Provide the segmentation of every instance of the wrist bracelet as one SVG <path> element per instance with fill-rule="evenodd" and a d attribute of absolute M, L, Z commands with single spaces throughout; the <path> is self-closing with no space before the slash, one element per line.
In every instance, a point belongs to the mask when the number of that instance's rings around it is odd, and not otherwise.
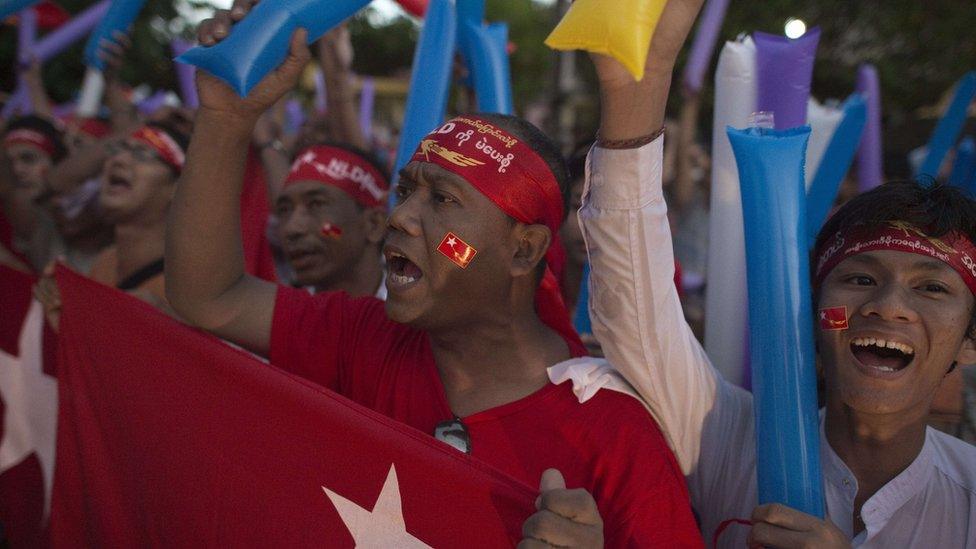
<path fill-rule="evenodd" d="M 662 126 L 660 129 L 650 134 L 634 138 L 618 140 L 608 140 L 603 138 L 598 135 L 596 142 L 597 146 L 606 149 L 628 149 L 639 148 L 647 144 L 652 142 L 662 135 L 665 131 L 665 126 Z"/>

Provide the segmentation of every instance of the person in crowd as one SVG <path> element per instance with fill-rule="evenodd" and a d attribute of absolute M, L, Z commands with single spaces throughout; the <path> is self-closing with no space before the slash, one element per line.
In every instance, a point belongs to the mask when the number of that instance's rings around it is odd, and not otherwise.
<path fill-rule="evenodd" d="M 570 379 L 572 365 L 591 363 L 571 325 L 545 258 L 564 215 L 568 184 L 562 157 L 546 137 L 522 119 L 498 115 L 459 116 L 427 136 L 401 174 L 395 209 L 389 214 L 384 251 L 388 268 L 388 300 L 354 299 L 341 292 L 316 294 L 263 282 L 244 274 L 239 251 L 237 200 L 249 138 L 258 117 L 292 87 L 309 56 L 304 29 L 293 34 L 288 58 L 243 100 L 216 78 L 198 72 L 200 109 L 174 205 L 167 238 L 167 294 L 176 312 L 189 322 L 271 358 L 272 364 L 342 393 L 357 402 L 428 433 L 451 432 L 459 448 L 526 482 L 543 481 L 538 513 L 526 520 L 525 535 L 536 543 L 597 545 L 696 546 L 701 544 L 680 474 L 653 420 L 634 397 L 606 388 L 581 407 Z M 213 45 L 246 10 L 250 2 L 238 2 L 232 12 L 222 12 L 200 26 L 200 44 Z M 586 487 L 594 497 L 564 487 Z M 591 519 L 600 507 L 603 522 Z"/>
<path fill-rule="evenodd" d="M 389 179 L 382 167 L 366 153 L 348 146 L 334 144 L 311 146 L 300 152 L 283 184 L 274 205 L 278 240 L 294 275 L 295 285 L 312 288 L 317 292 L 342 290 L 354 297 L 372 295 L 384 300 L 386 294 L 381 249 L 386 226 Z"/>
<path fill-rule="evenodd" d="M 2 152 L 8 168 L 5 186 L 4 216 L 10 228 L 10 255 L 19 257 L 21 263 L 33 270 L 40 270 L 49 259 L 51 244 L 56 237 L 54 223 L 38 202 L 46 190 L 46 177 L 54 165 L 65 157 L 67 152 L 61 131 L 51 122 L 43 117 L 31 115 L 13 119 L 7 124 L 2 137 Z"/>
<path fill-rule="evenodd" d="M 661 181 L 662 146 L 661 131 L 672 71 L 682 41 L 671 30 L 668 14 L 690 19 L 700 0 L 671 0 L 654 39 L 643 80 L 636 83 L 614 59 L 594 56 L 602 90 L 616 90 L 610 102 L 605 91 L 600 138 L 628 143 L 621 151 L 603 141 L 591 152 L 589 181 L 580 216 L 592 263 L 592 316 L 596 332 L 611 363 L 626 376 L 646 400 L 679 459 L 706 537 L 725 547 L 851 547 L 972 547 L 976 536 L 976 448 L 925 426 L 932 399 L 944 377 L 962 364 L 976 363 L 976 267 L 976 203 L 951 187 L 891 182 L 852 200 L 835 213 L 820 232 L 812 259 L 815 307 L 830 321 L 834 311 L 843 311 L 836 322 L 817 322 L 816 343 L 825 381 L 825 406 L 821 414 L 821 457 L 827 517 L 821 520 L 779 504 L 758 505 L 752 395 L 722 379 L 686 324 L 672 280 L 673 252 Z M 752 524 L 724 526 L 738 519 Z"/>
<path fill-rule="evenodd" d="M 103 250 L 95 260 L 89 275 L 92 279 L 134 294 L 157 307 L 167 311 L 164 280 L 164 250 L 167 219 L 177 181 L 184 165 L 188 136 L 171 126 L 152 122 L 139 128 L 128 137 L 111 145 L 111 154 L 104 166 L 98 200 L 101 213 L 114 229 L 114 244 Z M 52 327 L 58 329 L 61 305 L 59 293 L 52 277 L 53 267 L 49 265 L 34 292 L 44 306 L 45 313 Z"/>

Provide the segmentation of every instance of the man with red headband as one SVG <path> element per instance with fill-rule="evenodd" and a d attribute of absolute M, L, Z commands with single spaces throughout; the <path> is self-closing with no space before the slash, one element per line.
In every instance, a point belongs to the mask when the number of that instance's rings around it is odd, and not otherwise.
<path fill-rule="evenodd" d="M 304 29 L 292 36 L 290 55 L 243 100 L 214 77 L 198 72 L 200 108 L 167 237 L 167 294 L 175 310 L 187 321 L 269 357 L 274 365 L 312 380 L 488 462 L 527 484 L 543 483 L 538 513 L 525 522 L 525 535 L 538 544 L 595 546 L 604 539 L 612 546 L 701 546 L 678 468 L 650 416 L 613 374 L 579 378 L 578 369 L 613 372 L 603 361 L 584 357 L 582 345 L 572 329 L 546 258 L 563 217 L 564 167 L 543 158 L 561 159 L 538 129 L 515 117 L 472 115 L 455 118 L 428 134 L 401 175 L 396 206 L 389 216 L 384 249 L 388 268 L 388 301 L 353 299 L 341 292 L 317 294 L 266 283 L 244 275 L 239 250 L 236 202 L 248 140 L 256 119 L 294 84 L 309 57 Z M 200 44 L 213 44 L 231 26 L 231 12 L 221 12 L 199 29 Z M 234 11 L 242 16 L 250 2 L 239 2 Z M 565 486 L 590 490 L 594 500 Z M 597 505 L 604 521 L 594 521 Z M 369 193 L 365 178 L 358 188 Z"/>
<path fill-rule="evenodd" d="M 386 207 L 389 185 L 388 178 L 377 162 L 371 161 L 366 154 L 346 146 L 324 144 L 307 147 L 297 155 L 276 199 L 274 208 L 280 245 L 291 268 L 297 285 L 314 288 L 315 292 L 344 291 L 354 297 L 374 295 L 385 300 L 386 293 L 380 249 L 386 229 Z"/>
<path fill-rule="evenodd" d="M 158 307 L 166 309 L 163 256 L 167 218 L 177 180 L 185 163 L 186 136 L 170 126 L 154 123 L 139 128 L 126 138 L 112 144 L 109 159 L 104 163 L 99 200 L 100 208 L 107 221 L 114 225 L 115 241 L 96 258 L 89 275 L 94 280 L 132 293 Z M 48 269 L 34 293 L 44 306 L 46 315 L 53 327 L 57 328 L 61 307 L 59 293 Z"/>
<path fill-rule="evenodd" d="M 39 269 L 45 264 L 50 241 L 54 236 L 53 223 L 44 224 L 43 213 L 37 203 L 45 188 L 45 178 L 53 166 L 65 156 L 66 150 L 61 133 L 50 121 L 37 116 L 27 116 L 12 120 L 7 126 L 0 141 L 2 146 L 3 160 L 9 169 L 2 186 L 3 211 L 0 219 L 0 243 L 24 268 Z"/>
<path fill-rule="evenodd" d="M 976 203 L 950 187 L 891 182 L 850 201 L 829 220 L 817 240 L 813 262 L 818 356 L 825 380 L 825 407 L 822 413 L 821 457 L 827 517 L 824 521 L 778 504 L 758 506 L 753 395 L 725 381 L 712 366 L 685 320 L 673 281 L 673 251 L 662 188 L 662 127 L 672 71 L 681 43 L 658 26 L 643 82 L 635 82 L 619 64 L 607 57 L 594 59 L 605 91 L 600 143 L 590 152 L 588 184 L 580 217 L 591 255 L 591 319 L 607 356 L 645 398 L 666 435 L 685 474 L 705 538 L 722 547 L 930 547 L 976 547 L 976 448 L 925 426 L 931 402 L 943 378 L 957 366 L 976 363 Z M 672 5 L 691 15 L 700 0 L 670 0 L 661 26 L 682 18 Z"/>

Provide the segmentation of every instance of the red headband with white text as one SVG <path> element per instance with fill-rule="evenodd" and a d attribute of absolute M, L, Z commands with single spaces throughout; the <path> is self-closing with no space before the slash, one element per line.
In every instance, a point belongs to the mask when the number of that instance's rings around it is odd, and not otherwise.
<path fill-rule="evenodd" d="M 49 137 L 43 133 L 38 131 L 26 128 L 21 128 L 10 131 L 3 137 L 3 146 L 6 147 L 17 144 L 25 144 L 32 145 L 42 150 L 48 155 L 52 157 L 56 155 L 57 149 L 55 142 Z"/>
<path fill-rule="evenodd" d="M 361 205 L 368 208 L 386 207 L 386 199 L 389 188 L 389 183 L 379 170 L 360 156 L 350 151 L 338 147 L 320 145 L 307 148 L 296 158 L 284 183 L 284 187 L 300 181 L 313 181 L 337 187 L 344 191 Z"/>
<path fill-rule="evenodd" d="M 552 242 L 546 255 L 547 267 L 536 294 L 536 309 L 542 321 L 562 335 L 574 356 L 586 355 L 585 348 L 569 321 L 569 316 L 562 298 L 559 284 L 550 267 L 558 264 L 557 257 L 563 251 L 557 235 L 563 219 L 563 199 L 556 179 L 548 165 L 530 146 L 490 122 L 475 115 L 468 115 L 454 118 L 425 137 L 412 157 L 413 161 L 433 163 L 461 177 L 490 200 L 513 219 L 526 224 L 543 224 L 551 230 Z"/>
<path fill-rule="evenodd" d="M 185 153 L 183 149 L 171 136 L 161 129 L 150 126 L 143 126 L 131 134 L 130 138 L 145 144 L 152 148 L 159 156 L 163 162 L 173 167 L 178 172 L 182 171 L 185 161 Z"/>
<path fill-rule="evenodd" d="M 912 253 L 933 258 L 943 262 L 958 272 L 971 292 L 976 296 L 976 247 L 967 237 L 955 231 L 940 238 L 933 238 L 917 227 L 904 222 L 890 222 L 873 228 L 856 227 L 846 232 L 838 232 L 833 239 L 824 243 L 815 255 L 816 266 L 814 280 L 815 286 L 819 286 L 830 272 L 843 260 L 855 255 L 876 250 L 888 250 Z"/>

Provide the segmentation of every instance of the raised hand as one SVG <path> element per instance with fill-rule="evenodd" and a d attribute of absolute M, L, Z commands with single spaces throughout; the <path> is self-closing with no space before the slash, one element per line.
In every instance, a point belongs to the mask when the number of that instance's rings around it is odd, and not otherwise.
<path fill-rule="evenodd" d="M 781 548 L 814 547 L 824 549 L 849 549 L 851 544 L 844 534 L 829 520 L 823 520 L 780 504 L 766 504 L 756 508 L 751 516 L 753 524 L 747 539 L 748 546 L 752 549 L 761 549 L 765 547 Z"/>
<path fill-rule="evenodd" d="M 299 27 L 292 36 L 288 55 L 281 65 L 264 77 L 258 85 L 244 98 L 239 97 L 232 89 L 219 79 L 201 70 L 196 71 L 197 85 L 201 111 L 208 111 L 225 115 L 244 120 L 251 124 L 255 123 L 260 115 L 296 86 L 302 71 L 311 57 L 307 44 L 307 31 Z M 241 20 L 257 2 L 253 0 L 236 0 L 231 10 L 218 10 L 213 17 L 202 22 L 198 29 L 198 42 L 204 46 L 211 46 L 226 38 L 235 22 Z"/>
<path fill-rule="evenodd" d="M 601 95 L 601 138 L 611 140 L 631 139 L 652 133 L 663 125 L 664 115 L 674 64 L 702 6 L 704 0 L 669 0 L 656 27 L 645 64 L 645 76 L 638 83 L 621 63 L 611 57 L 598 54 L 590 54 L 597 72 Z"/>

